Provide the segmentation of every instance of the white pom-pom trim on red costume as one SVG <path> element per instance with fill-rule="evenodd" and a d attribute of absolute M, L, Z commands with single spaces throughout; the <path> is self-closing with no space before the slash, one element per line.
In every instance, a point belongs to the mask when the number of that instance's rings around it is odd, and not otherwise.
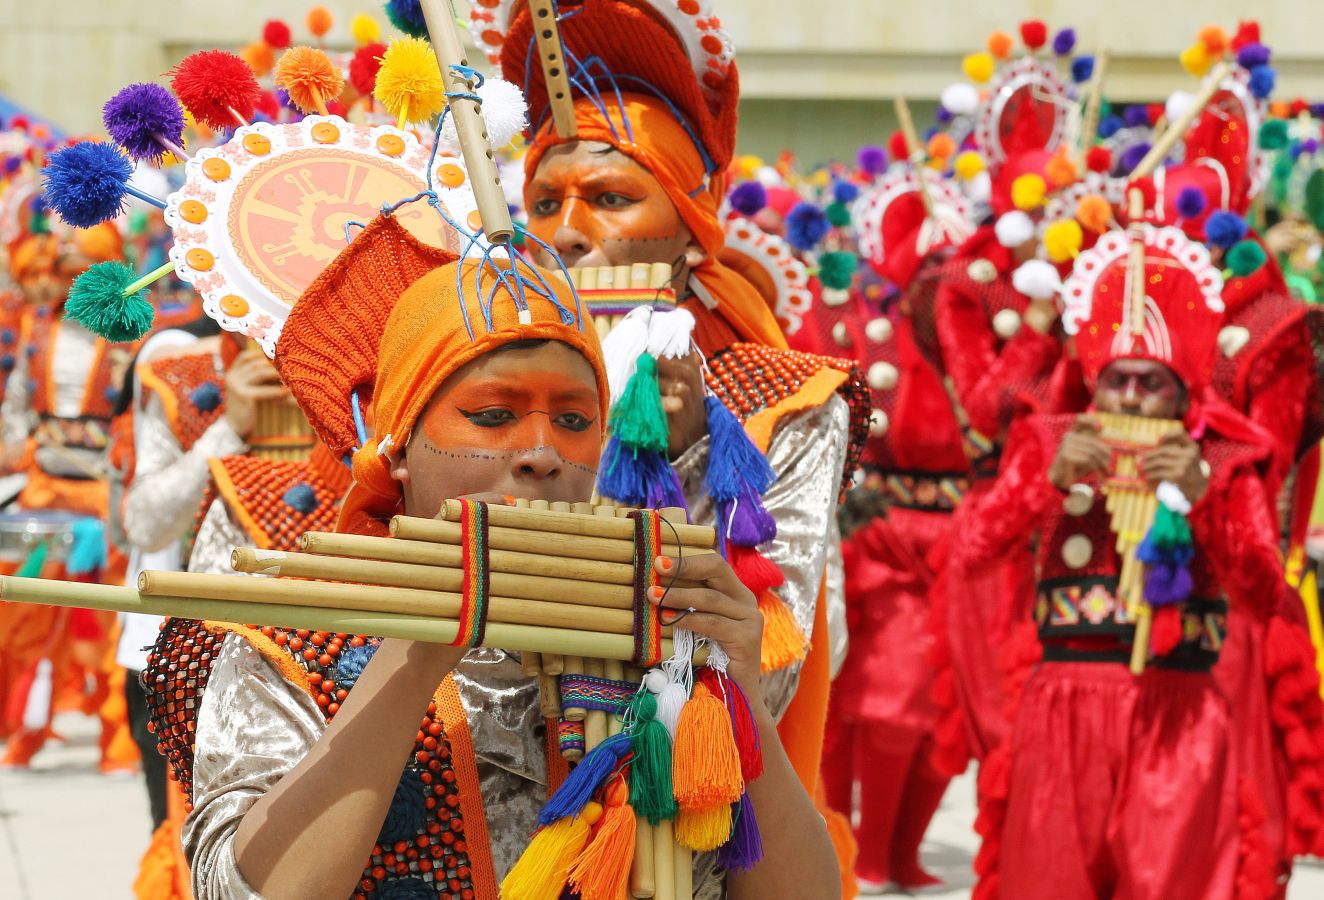
<path fill-rule="evenodd" d="M 995 224 L 995 234 L 1000 245 L 1007 248 L 1015 248 L 1033 239 L 1035 232 L 1034 223 L 1026 213 L 1018 209 L 1001 215 Z"/>
<path fill-rule="evenodd" d="M 1012 285 L 1017 291 L 1033 300 L 1048 300 L 1056 296 L 1062 288 L 1062 280 L 1055 265 L 1043 260 L 1033 259 L 1025 262 L 1012 273 Z"/>
<path fill-rule="evenodd" d="M 977 89 L 968 83 L 961 82 L 950 85 L 944 88 L 940 96 L 940 101 L 943 108 L 954 115 L 968 116 L 973 114 L 978 110 L 979 96 Z"/>

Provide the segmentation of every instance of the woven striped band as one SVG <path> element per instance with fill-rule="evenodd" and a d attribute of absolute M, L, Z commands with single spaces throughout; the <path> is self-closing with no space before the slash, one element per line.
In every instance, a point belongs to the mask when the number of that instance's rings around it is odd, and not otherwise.
<path fill-rule="evenodd" d="M 614 714 L 624 714 L 639 686 L 630 683 L 590 676 L 563 674 L 559 679 L 563 709 L 581 709 L 599 711 Z"/>
<path fill-rule="evenodd" d="M 655 510 L 636 510 L 628 514 L 635 524 L 633 621 L 634 649 L 633 661 L 639 665 L 652 667 L 662 660 L 661 608 L 651 603 L 648 597 L 648 589 L 661 583 L 654 563 L 661 550 L 661 514 Z"/>
<path fill-rule="evenodd" d="M 462 530 L 461 539 L 463 574 L 458 633 L 451 645 L 476 647 L 482 643 L 487 618 L 490 589 L 490 565 L 488 539 L 488 508 L 486 503 L 461 499 L 462 512 L 461 521 Z"/>
<path fill-rule="evenodd" d="M 583 721 L 569 721 L 561 718 L 557 725 L 557 734 L 559 750 L 563 756 L 569 751 L 578 751 L 582 753 L 586 749 L 585 736 L 585 727 Z"/>

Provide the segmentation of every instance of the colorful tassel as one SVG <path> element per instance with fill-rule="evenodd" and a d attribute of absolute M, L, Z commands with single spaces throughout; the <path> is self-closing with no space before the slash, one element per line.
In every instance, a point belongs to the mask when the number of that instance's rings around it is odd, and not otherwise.
<path fill-rule="evenodd" d="M 758 597 L 758 605 L 764 619 L 764 626 L 761 650 L 761 668 L 764 673 L 778 670 L 805 659 L 809 648 L 809 642 L 804 632 L 785 603 L 773 591 L 766 591 Z"/>
<path fill-rule="evenodd" d="M 744 791 L 740 760 L 728 711 L 721 701 L 701 682 L 696 684 L 692 695 L 682 712 L 673 749 L 673 788 L 681 812 L 734 803 Z"/>
<path fill-rule="evenodd" d="M 761 838 L 753 806 L 748 793 L 744 793 L 732 813 L 734 821 L 730 838 L 719 850 L 718 858 L 719 866 L 728 871 L 749 871 L 762 859 L 763 849 Z"/>
<path fill-rule="evenodd" d="M 629 800 L 636 813 L 655 825 L 675 817 L 678 810 L 673 792 L 671 739 L 664 724 L 657 720 L 657 696 L 645 689 L 638 692 L 631 704 L 634 723 L 630 730 L 633 754 L 629 780 Z"/>
<path fill-rule="evenodd" d="M 583 815 L 569 816 L 539 830 L 501 884 L 501 896 L 506 900 L 559 900 L 568 877 L 571 866 L 584 849 L 589 840 L 592 826 L 602 817 L 601 805 L 592 802 L 583 811 Z"/>
<path fill-rule="evenodd" d="M 727 560 L 742 584 L 757 596 L 781 586 L 785 583 L 784 575 L 775 564 L 755 548 L 738 545 L 728 547 Z"/>
<path fill-rule="evenodd" d="M 708 427 L 712 447 L 704 480 L 705 488 L 714 499 L 732 500 L 747 486 L 761 496 L 775 480 L 775 475 L 766 458 L 753 443 L 737 418 L 716 397 L 706 396 L 705 401 Z"/>
<path fill-rule="evenodd" d="M 1137 551 L 1137 557 L 1147 565 L 1144 594 L 1146 602 L 1155 607 L 1170 605 L 1187 599 L 1194 588 L 1189 566 L 1194 552 L 1191 531 L 1184 515 L 1190 508 L 1189 504 L 1176 486 L 1165 482 L 1157 490 L 1160 501 L 1153 523 Z"/>
<path fill-rule="evenodd" d="M 577 892 L 582 900 L 618 900 L 626 896 L 635 847 L 637 822 L 635 812 L 627 801 L 628 791 L 622 781 L 616 780 L 607 788 L 603 815 L 594 832 L 592 839 L 571 865 L 568 879 L 571 889 Z"/>
<path fill-rule="evenodd" d="M 723 845 L 730 838 L 732 829 L 732 808 L 730 804 L 719 805 L 697 809 L 682 809 L 675 823 L 674 835 L 677 842 L 698 852 L 712 851 Z"/>
<path fill-rule="evenodd" d="M 764 507 L 760 496 L 751 485 L 745 484 L 733 501 L 717 501 L 718 526 L 727 541 L 744 546 L 756 546 L 771 541 L 776 535 L 776 522 Z"/>
<path fill-rule="evenodd" d="M 668 428 L 657 379 L 657 362 L 649 355 L 643 352 L 637 359 L 635 372 L 627 384 L 620 399 L 611 409 L 608 425 L 611 432 L 626 446 L 633 449 L 666 452 L 668 441 Z"/>
<path fill-rule="evenodd" d="M 564 818 L 575 816 L 588 804 L 592 796 L 611 775 L 624 756 L 631 752 L 632 747 L 630 735 L 622 733 L 610 737 L 587 754 L 571 772 L 566 780 L 550 799 L 539 815 L 539 823 L 548 826 Z"/>
<path fill-rule="evenodd" d="M 740 758 L 742 778 L 746 786 L 763 774 L 763 761 L 758 730 L 748 699 L 738 683 L 709 666 L 704 668 L 700 676 L 702 681 L 711 693 L 722 698 L 730 715 L 736 748 Z"/>
<path fill-rule="evenodd" d="M 631 448 L 616 435 L 612 434 L 603 453 L 598 481 L 598 491 L 602 496 L 611 498 L 628 506 L 657 509 L 669 507 L 687 508 L 682 488 L 675 472 L 664 454 L 656 451 Z"/>
<path fill-rule="evenodd" d="M 35 578 L 40 577 L 49 553 L 49 543 L 41 540 L 33 549 L 24 560 L 18 570 L 14 573 L 16 577 Z"/>

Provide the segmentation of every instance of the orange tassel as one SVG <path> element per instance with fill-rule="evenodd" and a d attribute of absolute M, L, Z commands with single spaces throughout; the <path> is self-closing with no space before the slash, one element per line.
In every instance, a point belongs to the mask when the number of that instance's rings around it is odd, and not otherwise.
<path fill-rule="evenodd" d="M 626 896 L 636 840 L 636 817 L 628 802 L 628 789 L 623 779 L 618 778 L 608 787 L 604 814 L 591 841 L 575 860 L 569 872 L 569 884 L 580 896 L 582 900 L 618 900 Z"/>
<path fill-rule="evenodd" d="M 806 657 L 809 647 L 809 642 L 790 610 L 773 591 L 765 591 L 759 597 L 758 606 L 764 618 L 764 627 L 761 651 L 761 669 L 765 673 L 782 669 L 796 662 L 802 662 Z"/>
<path fill-rule="evenodd" d="M 682 809 L 675 823 L 674 835 L 677 842 L 695 851 L 704 852 L 717 849 L 729 839 L 732 829 L 732 810 L 730 804 L 723 804 L 696 810 L 690 809 Z"/>
<path fill-rule="evenodd" d="M 730 716 L 725 705 L 700 681 L 695 686 L 690 699 L 683 707 L 673 748 L 673 790 L 680 809 L 699 809 L 736 802 L 743 792 L 740 758 L 733 733 Z"/>

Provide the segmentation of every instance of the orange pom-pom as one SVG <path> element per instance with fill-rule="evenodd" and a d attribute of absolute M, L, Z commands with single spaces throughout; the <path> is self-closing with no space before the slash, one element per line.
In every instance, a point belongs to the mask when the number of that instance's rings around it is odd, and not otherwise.
<path fill-rule="evenodd" d="M 1101 235 L 1109 228 L 1113 215 L 1112 207 L 1104 197 L 1096 194 L 1091 194 L 1081 198 L 1076 211 L 1076 219 L 1084 228 Z"/>
<path fill-rule="evenodd" d="M 315 6 L 307 13 L 306 24 L 311 34 L 319 38 L 324 36 L 333 28 L 334 20 L 332 13 L 325 6 Z"/>
<path fill-rule="evenodd" d="M 787 605 L 773 591 L 766 591 L 759 595 L 758 606 L 764 620 L 764 626 L 761 650 L 761 670 L 765 673 L 779 670 L 806 658 L 809 642 Z"/>
<path fill-rule="evenodd" d="M 286 90 L 295 106 L 308 115 L 315 112 L 326 115 L 326 103 L 339 97 L 344 85 L 343 76 L 324 51 L 308 47 L 294 47 L 284 53 L 277 63 L 275 71 L 275 83 Z"/>
<path fill-rule="evenodd" d="M 258 77 L 263 77 L 271 72 L 275 63 L 275 54 L 271 46 L 263 41 L 257 41 L 248 45 L 241 50 L 240 55 Z"/>
<path fill-rule="evenodd" d="M 930 157 L 943 160 L 950 158 L 955 153 L 956 147 L 954 139 L 948 134 L 940 132 L 931 137 L 927 145 L 927 151 Z"/>
<path fill-rule="evenodd" d="M 987 39 L 987 50 L 996 58 L 1000 60 L 1009 59 L 1012 53 L 1014 41 L 1010 34 L 995 30 Z"/>
<path fill-rule="evenodd" d="M 1048 161 L 1045 167 L 1045 174 L 1050 185 L 1055 189 L 1063 188 L 1075 182 L 1078 177 L 1078 171 L 1074 163 L 1064 154 L 1056 154 Z"/>
<path fill-rule="evenodd" d="M 1217 57 L 1223 55 L 1229 47 L 1229 37 L 1225 30 L 1216 25 L 1209 25 L 1201 29 L 1197 34 L 1197 38 L 1204 46 L 1207 53 L 1211 56 Z"/>

